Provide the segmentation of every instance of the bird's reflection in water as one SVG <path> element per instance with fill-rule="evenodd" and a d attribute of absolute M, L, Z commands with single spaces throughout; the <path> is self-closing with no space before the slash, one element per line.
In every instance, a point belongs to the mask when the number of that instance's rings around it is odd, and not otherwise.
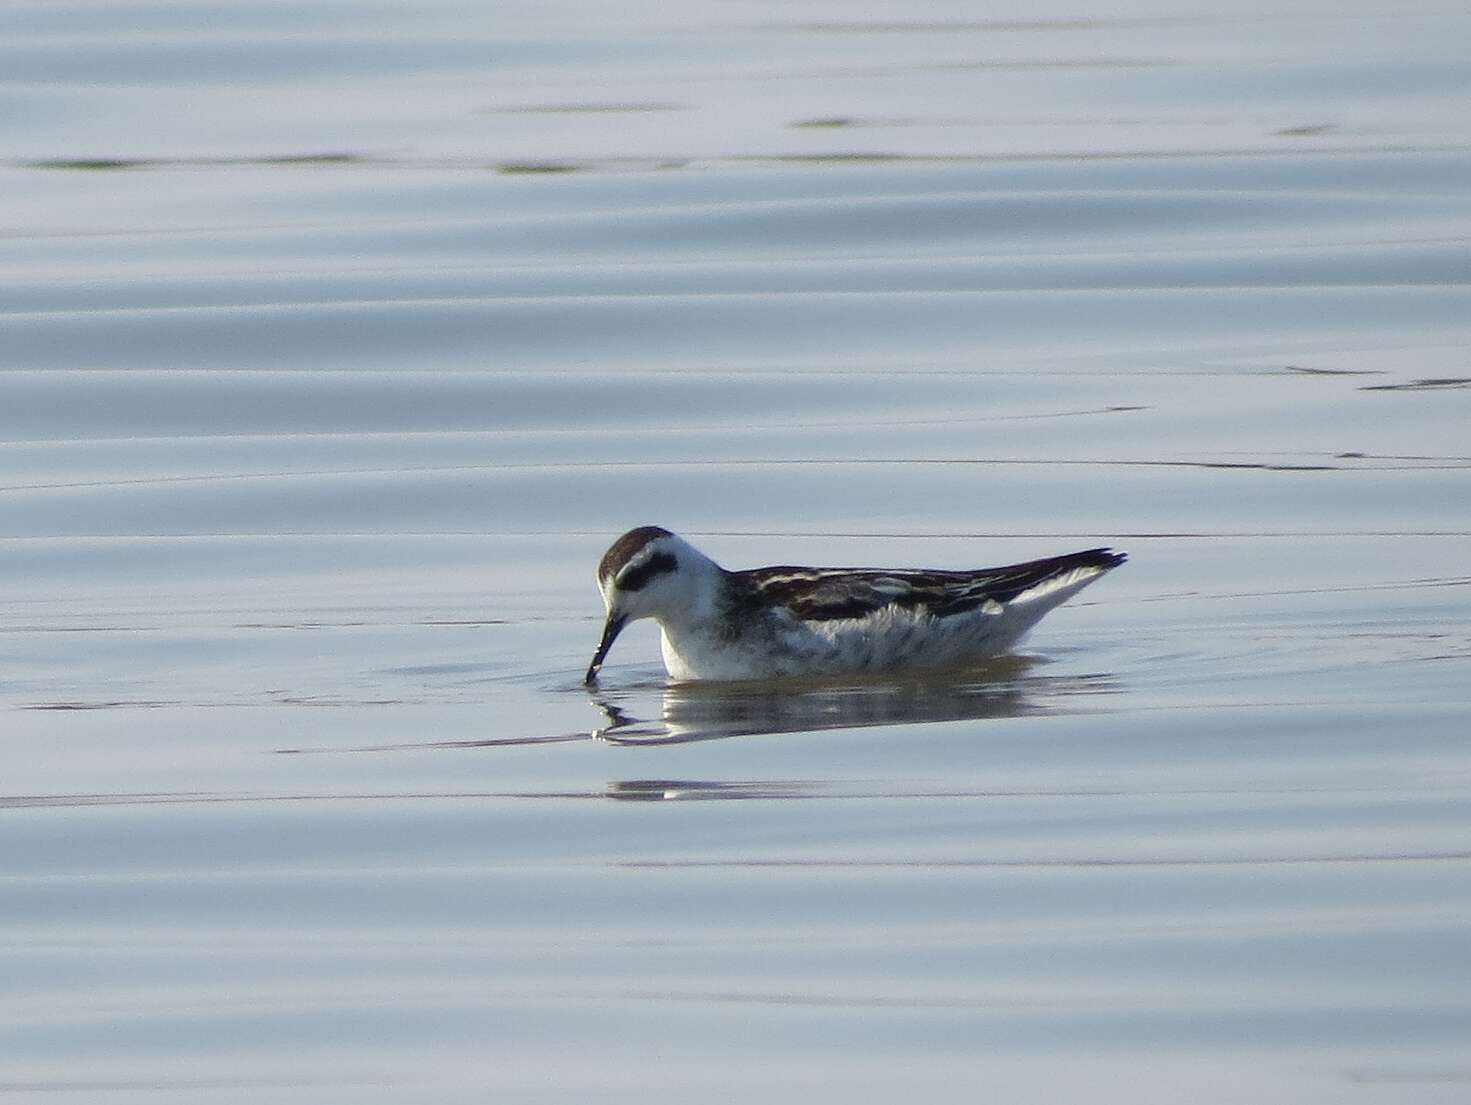
<path fill-rule="evenodd" d="M 594 739 L 626 747 L 663 745 L 780 733 L 1018 717 L 1056 710 L 1060 699 L 1115 692 L 1115 679 L 1105 674 L 1040 679 L 1027 673 L 1041 662 L 1038 658 L 1007 656 L 978 669 L 929 680 L 845 682 L 788 681 L 758 684 L 718 683 L 664 684 L 659 720 L 640 718 L 621 702 L 649 689 L 648 685 L 593 696 L 593 701 L 609 722 L 591 733 Z M 820 780 L 711 780 L 646 778 L 610 782 L 601 796 L 622 801 L 801 799 L 831 796 L 833 784 Z"/>
<path fill-rule="evenodd" d="M 714 781 L 666 779 L 634 779 L 610 782 L 603 797 L 626 801 L 720 800 L 809 798 L 819 796 L 827 789 L 823 784 L 788 781 Z"/>
<path fill-rule="evenodd" d="M 614 696 L 599 694 L 592 699 L 608 718 L 608 724 L 592 732 L 595 738 L 619 745 L 645 745 L 683 743 L 740 736 L 834 729 L 1013 717 L 1040 711 L 1025 675 L 1038 661 L 1027 657 L 1004 657 L 982 668 L 942 679 L 856 682 L 783 681 L 779 683 L 673 683 L 663 689 L 661 717 L 656 721 L 636 716 Z"/>
<path fill-rule="evenodd" d="M 1055 712 L 1069 699 L 1117 692 L 1116 679 L 1106 674 L 1042 677 L 1028 674 L 1040 658 L 1007 656 L 978 669 L 928 679 L 845 681 L 789 680 L 759 683 L 665 683 L 662 678 L 598 691 L 590 697 L 607 721 L 598 728 L 549 733 L 409 742 L 352 747 L 292 747 L 275 749 L 278 754 L 378 753 L 427 749 L 480 749 L 598 741 L 625 747 L 668 745 L 745 736 L 1014 717 Z M 610 785 L 609 796 L 649 800 L 700 797 L 736 798 L 797 796 L 787 784 L 704 783 L 666 780 L 634 780 Z M 658 692 L 659 718 L 637 717 L 640 699 L 647 703 Z"/>

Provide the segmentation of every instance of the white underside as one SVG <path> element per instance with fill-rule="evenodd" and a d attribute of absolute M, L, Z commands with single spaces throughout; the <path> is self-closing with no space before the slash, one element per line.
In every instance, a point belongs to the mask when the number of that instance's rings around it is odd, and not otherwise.
<path fill-rule="evenodd" d="M 788 619 L 750 627 L 748 631 L 731 634 L 728 627 L 704 622 L 685 625 L 660 619 L 663 657 L 669 676 L 681 680 L 747 680 L 789 676 L 836 675 L 954 669 L 969 666 L 1016 646 L 1044 615 L 1102 574 L 1102 568 L 1080 568 L 1021 594 L 1004 605 L 989 603 L 972 611 L 941 618 L 890 608 L 863 618 L 810 622 Z"/>

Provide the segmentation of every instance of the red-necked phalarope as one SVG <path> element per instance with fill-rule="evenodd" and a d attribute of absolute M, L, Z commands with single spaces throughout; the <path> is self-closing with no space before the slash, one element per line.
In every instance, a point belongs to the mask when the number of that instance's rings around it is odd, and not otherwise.
<path fill-rule="evenodd" d="M 1001 567 L 968 571 L 927 571 L 777 566 L 729 572 L 674 533 L 648 525 L 627 532 L 612 545 L 599 563 L 597 578 L 607 612 L 606 626 L 585 678 L 592 684 L 615 639 L 630 621 L 652 616 L 661 627 L 663 658 L 668 675 L 679 680 L 740 680 L 958 668 L 999 653 L 1017 643 L 1046 613 L 1125 560 L 1127 555 L 1101 548 Z"/>

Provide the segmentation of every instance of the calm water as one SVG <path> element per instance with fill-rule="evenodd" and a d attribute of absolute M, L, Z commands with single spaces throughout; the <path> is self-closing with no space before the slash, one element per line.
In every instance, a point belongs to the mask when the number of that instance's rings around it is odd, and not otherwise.
<path fill-rule="evenodd" d="M 1357 3 L 1231 16 L 1205 5 L 961 9 L 950 4 L 394 5 L 163 2 L 10 3 L 0 33 L 0 1100 L 371 1102 L 684 1098 L 843 1101 L 1463 1102 L 1471 1086 L 1471 237 L 1471 17 L 1460 5 Z M 732 567 L 778 561 L 972 567 L 1110 542 L 1131 563 L 1049 618 L 1020 654 L 960 682 L 755 689 L 666 686 L 651 625 L 625 633 L 596 694 L 578 685 L 602 621 L 591 569 L 611 537 L 640 522 L 675 527 Z"/>

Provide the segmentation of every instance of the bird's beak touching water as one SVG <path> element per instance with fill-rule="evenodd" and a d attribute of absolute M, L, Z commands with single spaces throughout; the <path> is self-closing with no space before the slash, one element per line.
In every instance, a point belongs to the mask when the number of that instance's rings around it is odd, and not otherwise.
<path fill-rule="evenodd" d="M 627 617 L 609 613 L 601 639 L 585 677 L 584 684 L 592 684 L 595 680 L 604 660 L 612 645 L 628 621 Z"/>

